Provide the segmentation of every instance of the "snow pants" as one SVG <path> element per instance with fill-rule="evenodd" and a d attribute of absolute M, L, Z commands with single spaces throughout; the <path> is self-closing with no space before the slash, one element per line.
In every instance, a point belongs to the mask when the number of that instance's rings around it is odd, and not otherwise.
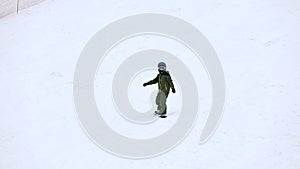
<path fill-rule="evenodd" d="M 169 94 L 162 91 L 159 91 L 156 97 L 157 111 L 158 109 L 161 113 L 162 111 L 162 114 L 166 114 L 167 112 L 167 107 L 166 102 L 168 95 Z"/>

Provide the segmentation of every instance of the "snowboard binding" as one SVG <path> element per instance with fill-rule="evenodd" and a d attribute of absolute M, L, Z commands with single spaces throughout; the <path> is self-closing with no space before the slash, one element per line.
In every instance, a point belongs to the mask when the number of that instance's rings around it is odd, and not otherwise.
<path fill-rule="evenodd" d="M 158 110 L 154 112 L 154 115 L 159 116 L 161 118 L 166 118 L 167 117 L 166 113 L 161 113 L 160 110 Z"/>

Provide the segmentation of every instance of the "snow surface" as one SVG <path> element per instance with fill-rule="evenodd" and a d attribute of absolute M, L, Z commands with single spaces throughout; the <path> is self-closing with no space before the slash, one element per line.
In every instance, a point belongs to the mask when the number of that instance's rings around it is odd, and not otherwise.
<path fill-rule="evenodd" d="M 56 0 L 47 1 L 33 7 L 0 19 L 0 163 L 0 169 L 48 169 L 61 168 L 66 169 L 99 168 L 158 169 L 162 168 L 173 169 L 258 169 L 300 169 L 300 64 L 300 2 L 296 0 L 239 0 L 175 1 L 144 0 L 136 1 L 118 0 L 104 1 Z M 167 39 L 156 37 L 143 37 L 126 42 L 133 50 L 144 49 L 150 46 L 168 49 L 181 56 L 191 70 L 199 72 L 195 77 L 200 93 L 200 114 L 192 131 L 184 141 L 171 151 L 161 156 L 144 160 L 131 160 L 114 156 L 97 147 L 86 135 L 81 128 L 76 116 L 73 103 L 72 84 L 76 62 L 84 46 L 93 35 L 105 25 L 125 16 L 147 12 L 164 13 L 179 17 L 193 24 L 208 38 L 217 52 L 223 66 L 226 80 L 227 98 L 223 118 L 216 132 L 208 142 L 202 145 L 198 144 L 210 103 L 209 82 L 203 70 L 183 48 Z M 116 131 L 128 136 L 140 138 L 153 137 L 160 134 L 173 124 L 178 116 L 176 112 L 164 121 L 148 126 L 133 125 L 119 117 L 115 110 L 104 115 L 105 119 Z M 96 98 L 100 106 L 108 101 L 102 95 L 101 90 L 109 89 L 114 71 L 124 58 L 130 54 L 124 43 L 109 55 L 115 60 L 107 60 L 106 69 L 99 69 L 97 77 L 103 77 L 108 83 L 96 78 Z M 137 99 L 141 94 L 149 95 L 156 87 L 146 89 L 139 86 L 143 81 L 153 78 L 156 72 L 148 71 L 131 82 L 138 91 L 129 89 L 129 94 L 136 109 L 143 110 L 150 108 L 149 97 Z M 175 112 L 179 109 L 180 88 L 176 94 L 170 96 L 168 103 L 171 110 Z M 126 53 L 118 60 L 116 55 L 119 51 Z M 108 103 L 106 109 L 111 110 Z M 164 130 L 155 130 L 160 127 Z"/>

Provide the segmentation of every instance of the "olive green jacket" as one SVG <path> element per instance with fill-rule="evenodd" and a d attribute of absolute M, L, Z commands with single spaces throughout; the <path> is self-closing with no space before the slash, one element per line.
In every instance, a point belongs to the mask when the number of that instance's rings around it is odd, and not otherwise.
<path fill-rule="evenodd" d="M 148 85 L 150 85 L 158 83 L 158 88 L 161 92 L 162 90 L 166 96 L 168 96 L 170 89 L 170 88 L 174 88 L 174 85 L 171 77 L 168 71 L 162 71 L 164 72 L 160 72 L 154 79 L 147 82 Z"/>

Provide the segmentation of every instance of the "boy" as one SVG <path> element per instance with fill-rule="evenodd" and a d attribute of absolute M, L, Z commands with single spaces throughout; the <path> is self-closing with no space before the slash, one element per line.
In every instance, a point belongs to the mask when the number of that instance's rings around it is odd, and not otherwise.
<path fill-rule="evenodd" d="M 166 71 L 166 65 L 164 62 L 160 62 L 159 64 L 158 62 L 158 68 L 159 74 L 154 79 L 147 82 L 143 84 L 144 87 L 148 85 L 150 85 L 158 83 L 158 87 L 159 91 L 156 98 L 156 104 L 158 105 L 157 110 L 156 112 L 155 110 L 155 114 L 159 115 L 162 118 L 166 118 L 167 110 L 166 100 L 168 96 L 171 87 L 172 92 L 175 93 L 176 91 L 174 87 L 174 85 L 170 75 L 168 71 Z"/>

